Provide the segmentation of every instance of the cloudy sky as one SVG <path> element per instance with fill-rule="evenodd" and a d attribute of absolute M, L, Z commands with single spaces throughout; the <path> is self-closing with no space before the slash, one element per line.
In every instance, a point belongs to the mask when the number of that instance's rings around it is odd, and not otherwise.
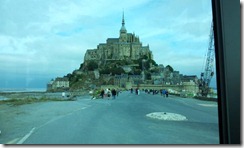
<path fill-rule="evenodd" d="M 127 32 L 134 33 L 140 37 L 141 42 L 145 45 L 149 44 L 154 56 L 154 60 L 159 64 L 170 65 L 176 70 L 185 75 L 195 75 L 199 76 L 203 70 L 205 57 L 208 46 L 210 29 L 212 17 L 210 0 L 124 0 L 122 1 L 112 0 L 11 0 L 0 0 L 0 88 L 30 88 L 34 87 L 39 88 L 45 88 L 47 82 L 53 78 L 63 76 L 78 68 L 83 61 L 86 50 L 96 48 L 99 43 L 105 43 L 107 38 L 115 38 L 119 36 L 119 32 L 121 25 L 123 10 L 125 15 L 125 24 Z"/>

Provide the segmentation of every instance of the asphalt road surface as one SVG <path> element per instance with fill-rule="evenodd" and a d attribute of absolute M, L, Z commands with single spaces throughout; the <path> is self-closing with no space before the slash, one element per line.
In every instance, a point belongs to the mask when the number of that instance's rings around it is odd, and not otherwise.
<path fill-rule="evenodd" d="M 54 116 L 44 123 L 40 124 L 33 124 L 29 130 L 22 137 L 18 139 L 17 144 L 219 144 L 219 139 L 218 120 L 217 103 L 209 101 L 202 101 L 194 99 L 171 96 L 167 98 L 157 95 L 147 94 L 141 91 L 140 95 L 131 94 L 130 92 L 121 92 L 117 98 L 113 100 L 108 98 L 91 100 L 88 96 L 85 98 L 80 98 L 76 101 L 71 102 L 76 104 L 72 111 Z M 148 117 L 147 115 L 154 112 L 159 113 L 154 116 L 155 118 Z M 62 106 L 62 110 L 70 109 L 72 107 L 67 104 L 67 106 Z M 54 102 L 50 108 L 57 107 Z"/>

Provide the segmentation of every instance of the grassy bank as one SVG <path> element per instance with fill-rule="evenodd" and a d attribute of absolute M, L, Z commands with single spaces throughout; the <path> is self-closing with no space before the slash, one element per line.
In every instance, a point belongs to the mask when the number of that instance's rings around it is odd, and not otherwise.
<path fill-rule="evenodd" d="M 76 99 L 72 98 L 54 98 L 44 97 L 38 98 L 32 97 L 29 97 L 25 98 L 20 98 L 22 99 L 14 98 L 6 100 L 4 100 L 0 101 L 0 104 L 9 104 L 14 106 L 28 104 L 40 102 L 56 101 L 73 101 Z"/>

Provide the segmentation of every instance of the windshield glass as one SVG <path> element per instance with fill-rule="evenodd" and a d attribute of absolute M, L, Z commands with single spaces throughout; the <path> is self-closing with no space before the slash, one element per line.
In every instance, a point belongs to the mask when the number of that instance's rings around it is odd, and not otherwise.
<path fill-rule="evenodd" d="M 0 117 L 1 121 L 0 128 L 1 133 L 0 143 L 7 144 L 215 144 L 219 144 L 218 107 L 218 97 L 216 81 L 214 38 L 212 20 L 212 9 L 211 0 L 163 0 L 159 1 L 151 0 L 126 0 L 119 2 L 115 0 L 106 0 L 94 1 L 88 0 L 36 1 L 24 0 L 20 1 L 12 0 L 0 0 L 0 7 L 0 64 Z"/>

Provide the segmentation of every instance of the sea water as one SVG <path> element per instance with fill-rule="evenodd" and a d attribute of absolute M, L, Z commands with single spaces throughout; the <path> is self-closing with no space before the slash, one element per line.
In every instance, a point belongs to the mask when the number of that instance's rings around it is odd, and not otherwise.
<path fill-rule="evenodd" d="M 0 88 L 0 92 L 4 92 L 7 93 L 10 92 L 8 93 L 15 92 L 45 92 L 46 90 L 46 88 Z"/>
<path fill-rule="evenodd" d="M 3 95 L 1 95 L 1 93 L 20 93 L 24 92 L 22 93 L 29 92 L 46 92 L 46 88 L 0 88 L 0 97 L 0 101 L 4 100 L 8 100 L 10 98 L 8 98 Z"/>

